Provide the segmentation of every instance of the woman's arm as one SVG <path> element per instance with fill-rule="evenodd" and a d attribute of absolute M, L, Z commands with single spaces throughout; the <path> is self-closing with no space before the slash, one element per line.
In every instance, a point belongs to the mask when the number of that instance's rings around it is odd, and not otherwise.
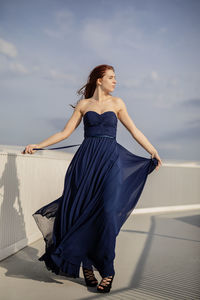
<path fill-rule="evenodd" d="M 130 117 L 127 111 L 126 106 L 124 102 L 121 98 L 118 98 L 118 117 L 121 122 L 127 129 L 131 134 L 136 141 L 148 152 L 152 155 L 157 153 L 157 151 L 144 135 L 136 126 Z"/>
<path fill-rule="evenodd" d="M 59 142 L 69 137 L 76 128 L 77 128 L 81 121 L 82 117 L 81 109 L 82 105 L 81 100 L 77 105 L 72 115 L 66 124 L 64 128 L 64 129 L 59 132 L 56 133 L 48 138 L 44 140 L 38 144 L 31 144 L 27 145 L 24 151 L 20 153 L 24 154 L 29 153 L 27 154 L 32 154 L 36 152 L 38 150 L 31 150 L 34 148 L 43 148 Z"/>
<path fill-rule="evenodd" d="M 69 137 L 76 128 L 77 128 L 81 121 L 82 117 L 81 113 L 79 111 L 75 110 L 70 118 L 66 124 L 63 130 L 51 136 L 38 144 L 38 148 L 41 148 L 49 146 L 53 144 L 55 144 Z"/>

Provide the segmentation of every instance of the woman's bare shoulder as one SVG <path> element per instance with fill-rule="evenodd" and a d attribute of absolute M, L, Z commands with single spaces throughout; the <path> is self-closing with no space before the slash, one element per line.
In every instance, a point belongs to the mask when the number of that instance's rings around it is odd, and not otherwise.
<path fill-rule="evenodd" d="M 126 107 L 125 103 L 123 99 L 119 97 L 115 97 L 114 101 L 117 109 L 118 111 L 122 109 L 126 108 Z"/>
<path fill-rule="evenodd" d="M 82 99 L 78 100 L 78 101 L 75 107 L 75 108 L 79 110 L 81 107 L 85 105 L 87 99 Z"/>
<path fill-rule="evenodd" d="M 79 113 L 83 113 L 84 110 L 86 105 L 87 105 L 88 101 L 88 99 L 87 99 L 83 98 L 85 99 L 80 99 L 77 103 L 74 109 L 75 110 L 81 112 Z"/>
<path fill-rule="evenodd" d="M 120 97 L 114 97 L 115 102 L 118 104 L 124 104 L 124 100 Z"/>

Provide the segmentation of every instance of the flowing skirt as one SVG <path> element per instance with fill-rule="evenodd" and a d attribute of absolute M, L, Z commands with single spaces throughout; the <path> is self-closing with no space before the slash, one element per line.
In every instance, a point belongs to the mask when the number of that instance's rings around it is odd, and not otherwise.
<path fill-rule="evenodd" d="M 122 226 L 129 216 L 138 202 L 146 181 L 147 177 L 155 168 L 158 163 L 156 158 L 148 158 L 137 156 L 129 151 L 121 145 L 114 139 L 103 137 L 86 137 L 74 155 L 69 165 L 65 176 L 63 193 L 59 198 L 42 207 L 33 214 L 36 223 L 43 236 L 45 243 L 45 252 L 38 260 L 44 261 L 47 268 L 56 274 L 60 274 L 60 271 L 74 278 L 79 277 L 80 268 L 81 264 L 89 269 L 93 269 L 93 266 L 97 269 L 102 277 L 104 277 L 115 274 L 114 265 L 116 238 Z"/>

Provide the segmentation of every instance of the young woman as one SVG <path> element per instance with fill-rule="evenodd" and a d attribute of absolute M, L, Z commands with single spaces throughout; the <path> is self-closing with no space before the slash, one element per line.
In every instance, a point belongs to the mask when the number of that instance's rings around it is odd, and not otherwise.
<path fill-rule="evenodd" d="M 46 249 L 44 254 L 38 260 L 44 261 L 48 269 L 57 274 L 61 271 L 73 277 L 79 277 L 80 265 L 82 265 L 86 286 L 97 286 L 98 292 L 109 292 L 111 288 L 113 279 L 115 274 L 114 265 L 116 238 L 122 226 L 136 205 L 144 187 L 147 177 L 154 169 L 158 170 L 162 162 L 156 150 L 134 123 L 128 113 L 124 101 L 120 98 L 111 96 L 116 84 L 114 68 L 108 65 L 99 65 L 92 70 L 85 85 L 77 93 L 84 95 L 76 104 L 72 115 L 64 129 L 38 144 L 28 144 L 22 153 L 32 154 L 41 148 L 57 143 L 69 137 L 78 126 L 83 118 L 84 128 L 84 139 L 74 156 L 66 172 L 63 193 L 60 198 L 37 210 L 33 215 L 38 226 L 44 237 Z M 147 152 L 151 154 L 151 158 L 140 157 L 130 152 L 116 141 L 117 124 L 119 119 L 132 136 Z M 102 278 L 99 286 L 93 272 L 93 265 L 98 271 Z"/>

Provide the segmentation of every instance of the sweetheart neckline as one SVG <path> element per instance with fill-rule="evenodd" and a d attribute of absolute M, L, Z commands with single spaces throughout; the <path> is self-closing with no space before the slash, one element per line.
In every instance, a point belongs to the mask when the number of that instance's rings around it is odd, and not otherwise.
<path fill-rule="evenodd" d="M 115 112 L 110 110 L 111 111 L 106 111 L 100 114 L 95 111 L 90 110 L 86 112 L 83 116 L 84 118 L 86 114 L 90 112 L 96 113 L 96 114 L 101 116 L 102 115 L 106 113 L 110 112 L 114 113 L 115 116 L 118 120 L 116 113 Z"/>

